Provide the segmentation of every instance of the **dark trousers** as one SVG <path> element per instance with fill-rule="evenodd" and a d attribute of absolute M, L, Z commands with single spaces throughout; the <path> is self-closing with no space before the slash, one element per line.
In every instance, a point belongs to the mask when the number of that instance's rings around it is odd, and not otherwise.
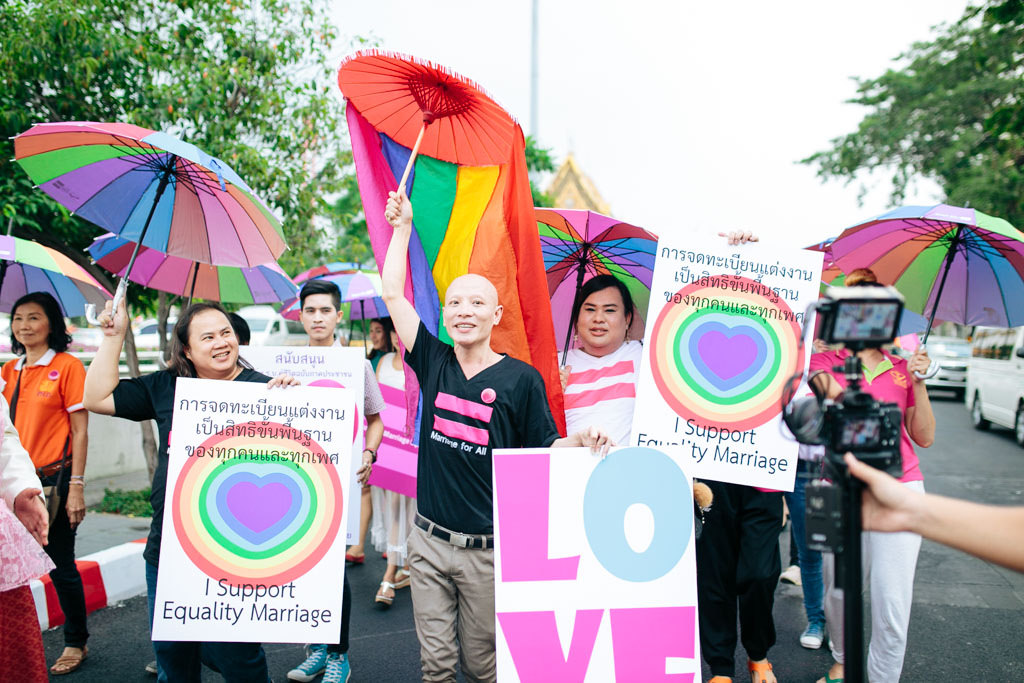
<path fill-rule="evenodd" d="M 330 653 L 347 654 L 349 647 L 349 628 L 351 608 L 351 592 L 347 573 L 345 573 L 343 583 L 343 599 L 340 632 L 340 640 L 338 644 L 329 644 L 326 649 Z"/>
<path fill-rule="evenodd" d="M 261 643 L 217 642 L 187 642 L 153 641 L 157 659 L 159 683 L 200 683 L 203 664 L 220 674 L 229 683 L 270 683 L 265 654 Z M 146 562 L 146 577 L 151 626 L 155 609 L 156 588 L 158 572 L 157 565 Z"/>
<path fill-rule="evenodd" d="M 772 614 L 775 590 L 781 570 L 778 537 L 782 522 L 782 493 L 761 492 L 751 487 L 706 480 L 715 495 L 712 508 L 706 515 L 703 532 L 696 545 L 698 602 L 702 654 L 713 675 L 733 676 L 735 651 L 737 640 L 737 606 L 740 626 L 740 638 L 750 660 L 763 660 L 777 639 Z"/>
<path fill-rule="evenodd" d="M 54 586 L 61 609 L 65 615 L 64 634 L 65 647 L 83 648 L 86 644 L 89 636 L 87 628 L 87 611 L 82 578 L 77 568 L 75 558 L 75 544 L 76 530 L 71 527 L 66 508 L 70 472 L 65 472 L 65 479 L 59 492 L 60 497 L 59 512 L 53 524 L 49 527 L 48 544 L 44 549 L 56 566 L 49 574 Z M 42 480 L 43 487 L 57 484 L 57 474 Z"/>

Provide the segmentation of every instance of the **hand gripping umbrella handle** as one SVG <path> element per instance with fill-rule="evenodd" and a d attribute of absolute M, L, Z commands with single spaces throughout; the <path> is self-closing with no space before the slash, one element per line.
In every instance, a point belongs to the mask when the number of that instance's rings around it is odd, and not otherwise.
<path fill-rule="evenodd" d="M 113 315 L 116 311 L 121 301 L 125 297 L 127 286 L 127 278 L 122 278 L 119 282 L 114 295 L 111 310 Z M 100 322 L 96 314 L 96 306 L 90 303 L 85 306 L 85 316 L 88 322 L 94 326 L 99 326 Z"/>
<path fill-rule="evenodd" d="M 940 363 L 936 360 L 932 360 L 926 372 L 922 373 L 915 371 L 914 374 L 918 379 L 927 379 L 932 377 L 936 375 L 940 368 Z"/>

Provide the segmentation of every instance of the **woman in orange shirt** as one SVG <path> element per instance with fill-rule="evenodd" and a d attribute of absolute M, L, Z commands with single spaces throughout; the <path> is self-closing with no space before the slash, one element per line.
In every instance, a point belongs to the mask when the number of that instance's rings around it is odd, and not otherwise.
<path fill-rule="evenodd" d="M 46 551 L 56 566 L 50 573 L 65 620 L 64 633 L 65 649 L 51 669 L 52 675 L 66 674 L 78 669 L 87 654 L 86 606 L 82 580 L 75 563 L 75 530 L 85 515 L 84 496 L 88 416 L 82 401 L 85 371 L 81 361 L 65 352 L 71 341 L 59 305 L 51 294 L 33 291 L 16 301 L 11 313 L 11 349 L 21 357 L 7 362 L 0 373 L 5 383 L 3 394 L 10 405 L 11 418 L 44 486 L 53 486 L 60 499 L 59 511 L 50 528 Z"/>

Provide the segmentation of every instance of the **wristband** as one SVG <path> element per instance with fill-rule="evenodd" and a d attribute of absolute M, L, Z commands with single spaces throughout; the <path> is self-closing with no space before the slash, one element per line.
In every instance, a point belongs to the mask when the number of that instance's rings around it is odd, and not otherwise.
<path fill-rule="evenodd" d="M 69 485 L 76 485 L 80 486 L 84 488 L 85 487 L 85 483 L 84 479 L 76 479 L 72 478 L 72 479 L 69 483 Z"/>
<path fill-rule="evenodd" d="M 365 448 L 364 450 L 363 448 L 363 453 L 369 452 L 370 453 L 372 458 L 371 462 L 374 463 L 377 461 L 377 454 L 375 450 L 367 448 Z"/>

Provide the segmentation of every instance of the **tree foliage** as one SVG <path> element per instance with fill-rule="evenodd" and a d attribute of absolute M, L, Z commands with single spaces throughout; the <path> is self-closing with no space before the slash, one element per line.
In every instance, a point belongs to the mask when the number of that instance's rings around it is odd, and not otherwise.
<path fill-rule="evenodd" d="M 1024 22 L 1024 3 L 1020 0 L 998 0 L 979 7 L 969 7 L 955 24 L 938 28 L 934 40 L 915 44 L 897 60 L 902 64 L 873 79 L 858 79 L 857 96 L 849 101 L 869 108 L 856 131 L 832 140 L 831 147 L 801 161 L 816 166 L 822 179 L 862 180 L 861 172 L 885 171 L 891 173 L 893 204 L 901 203 L 909 184 L 917 177 L 931 178 L 940 185 L 949 204 L 968 205 L 1005 218 L 1018 227 L 1024 227 Z"/>
<path fill-rule="evenodd" d="M 96 226 L 73 217 L 32 186 L 26 174 L 10 162 L 14 147 L 9 139 L 38 122 L 68 120 L 121 121 L 171 133 L 228 162 L 281 217 L 290 249 L 280 260 L 286 270 L 298 271 L 323 260 L 332 247 L 325 224 L 316 220 L 326 212 L 321 198 L 341 190 L 346 164 L 342 101 L 333 82 L 335 65 L 330 56 L 337 33 L 331 23 L 326 0 L 158 0 L 140 3 L 123 0 L 10 0 L 0 5 L 0 172 L 0 203 L 15 208 L 14 233 L 81 251 L 99 232 Z"/>

